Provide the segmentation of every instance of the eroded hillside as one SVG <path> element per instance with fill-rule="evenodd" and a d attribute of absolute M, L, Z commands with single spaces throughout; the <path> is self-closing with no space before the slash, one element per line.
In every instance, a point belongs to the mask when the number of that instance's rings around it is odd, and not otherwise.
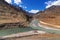
<path fill-rule="evenodd" d="M 24 26 L 28 26 L 29 22 L 29 18 L 26 14 L 26 13 L 22 8 L 13 6 L 10 4 L 9 4 L 3 0 L 0 0 L 0 27 L 1 27 L 5 26 L 3 27 L 8 26 L 6 27 L 11 26 L 17 26 L 21 25 Z"/>
<path fill-rule="evenodd" d="M 35 15 L 35 18 L 39 19 L 40 23 L 41 24 L 53 27 L 60 28 L 60 6 L 53 6 L 49 8 L 43 11 L 42 11 Z"/>

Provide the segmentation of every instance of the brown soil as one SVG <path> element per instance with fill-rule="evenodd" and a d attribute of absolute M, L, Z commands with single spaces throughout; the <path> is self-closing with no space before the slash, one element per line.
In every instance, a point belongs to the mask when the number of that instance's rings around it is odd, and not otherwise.
<path fill-rule="evenodd" d="M 45 23 L 41 23 L 41 22 L 39 23 L 50 27 L 60 28 L 60 16 L 53 15 L 55 16 L 53 18 L 52 16 L 50 17 L 42 18 L 39 20 Z M 48 24 L 43 24 L 46 23 Z"/>
<path fill-rule="evenodd" d="M 54 34 L 39 34 L 37 35 L 29 36 L 25 37 L 15 38 L 9 38 L 5 40 L 56 40 L 60 39 L 60 35 Z"/>

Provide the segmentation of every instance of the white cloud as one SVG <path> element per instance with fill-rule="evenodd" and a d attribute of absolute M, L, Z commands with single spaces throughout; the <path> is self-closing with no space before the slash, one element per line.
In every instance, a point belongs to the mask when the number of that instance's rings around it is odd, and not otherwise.
<path fill-rule="evenodd" d="M 49 1 L 44 3 L 48 5 L 45 7 L 48 8 L 54 5 L 59 5 L 60 7 L 60 0 L 57 0 L 53 1 Z"/>
<path fill-rule="evenodd" d="M 22 5 L 19 5 L 19 7 L 22 7 Z"/>
<path fill-rule="evenodd" d="M 14 3 L 18 4 L 17 5 L 23 2 L 20 0 L 14 0 Z"/>
<path fill-rule="evenodd" d="M 25 6 L 23 6 L 23 8 L 28 8 Z"/>
<path fill-rule="evenodd" d="M 9 0 L 5 0 L 6 2 L 11 3 L 13 1 Z"/>
<path fill-rule="evenodd" d="M 26 6 L 23 8 L 28 8 Z"/>
<path fill-rule="evenodd" d="M 40 11 L 38 10 L 31 10 L 28 12 L 32 13 L 36 13 Z"/>
<path fill-rule="evenodd" d="M 14 3 L 18 4 L 17 5 L 23 2 L 20 0 L 14 0 Z M 11 3 L 12 3 L 12 0 L 5 0 L 6 2 Z"/>
<path fill-rule="evenodd" d="M 27 6 L 18 5 L 20 6 L 18 7 L 27 8 Z"/>

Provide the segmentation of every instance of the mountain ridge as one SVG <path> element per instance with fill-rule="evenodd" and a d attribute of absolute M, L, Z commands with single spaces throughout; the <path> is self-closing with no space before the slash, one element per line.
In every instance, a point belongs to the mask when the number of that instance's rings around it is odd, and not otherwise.
<path fill-rule="evenodd" d="M 40 21 L 44 22 L 44 23 L 48 23 L 48 24 L 44 24 L 40 22 L 40 24 L 48 26 L 48 27 L 60 28 L 60 27 L 57 27 L 60 26 L 60 6 L 53 6 L 44 10 L 45 10 L 40 12 L 34 16 L 34 17 Z M 53 26 L 53 25 L 57 25 L 57 26 Z M 52 24 L 51 26 L 50 24 Z M 48 25 L 49 24 L 49 25 Z"/>
<path fill-rule="evenodd" d="M 21 8 L 20 7 L 16 7 L 12 5 L 7 3 L 6 1 L 3 0 L 0 0 L 0 28 L 4 27 L 3 28 L 7 28 L 7 27 L 9 28 L 8 26 L 14 26 L 15 27 L 15 26 L 20 26 L 21 25 L 21 27 L 27 27 L 29 24 L 30 23 L 30 19 L 29 16 L 25 14 L 28 13 Z M 6 27 L 7 26 L 7 27 Z"/>

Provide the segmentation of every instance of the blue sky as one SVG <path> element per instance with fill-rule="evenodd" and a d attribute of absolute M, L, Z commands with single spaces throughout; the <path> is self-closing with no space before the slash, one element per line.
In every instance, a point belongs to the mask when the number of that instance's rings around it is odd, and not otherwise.
<path fill-rule="evenodd" d="M 4 0 L 13 5 L 19 5 L 19 7 L 21 7 L 25 10 L 31 13 L 36 13 L 40 11 L 50 7 L 54 5 L 60 5 L 60 0 Z"/>

